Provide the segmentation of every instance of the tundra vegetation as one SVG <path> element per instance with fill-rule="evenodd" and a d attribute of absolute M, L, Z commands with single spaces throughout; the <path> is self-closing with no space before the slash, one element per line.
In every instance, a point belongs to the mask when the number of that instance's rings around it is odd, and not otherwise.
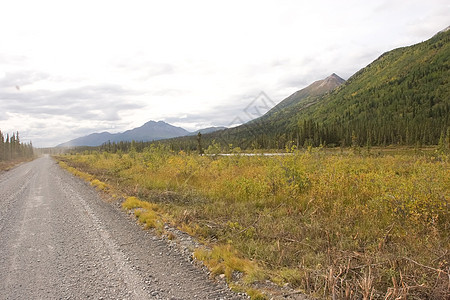
<path fill-rule="evenodd" d="M 132 148 L 128 153 L 112 153 L 95 151 L 59 156 L 61 164 L 89 180 L 100 189 L 108 191 L 116 197 L 126 199 L 123 204 L 124 209 L 133 209 L 136 215 L 145 226 L 163 233 L 166 222 L 202 240 L 206 247 L 195 250 L 194 256 L 210 268 L 212 276 L 223 275 L 234 289 L 247 291 L 255 298 L 261 298 L 266 291 L 263 283 L 269 280 L 281 286 L 286 285 L 315 297 L 332 299 L 445 299 L 449 296 L 450 256 L 450 221 L 449 204 L 450 170 L 447 142 L 440 148 L 431 150 L 355 148 L 331 150 L 310 147 L 305 150 L 290 149 L 290 155 L 281 156 L 239 155 L 228 156 L 188 154 L 182 151 L 177 153 L 162 144 L 153 144 L 139 152 Z"/>

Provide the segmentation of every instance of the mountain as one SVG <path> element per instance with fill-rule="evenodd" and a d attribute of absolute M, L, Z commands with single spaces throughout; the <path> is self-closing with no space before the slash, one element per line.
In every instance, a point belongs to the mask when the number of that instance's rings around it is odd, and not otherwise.
<path fill-rule="evenodd" d="M 203 139 L 207 144 L 214 140 L 225 146 L 232 145 L 238 146 L 244 149 L 249 148 L 278 148 L 278 143 L 275 137 L 279 132 L 284 133 L 295 121 L 297 114 L 303 109 L 316 103 L 325 95 L 329 93 L 345 83 L 345 80 L 334 73 L 324 79 L 316 81 L 304 88 L 294 93 L 283 100 L 261 117 L 239 126 L 205 135 Z"/>
<path fill-rule="evenodd" d="M 189 134 L 189 132 L 182 128 L 171 125 L 162 121 L 154 122 L 156 121 L 149 121 L 140 127 L 120 133 L 112 134 L 107 132 L 99 133 L 94 133 L 83 137 L 77 138 L 57 146 L 58 147 L 88 146 L 98 146 L 110 141 L 110 142 L 131 141 L 133 140 L 138 141 L 149 141 L 158 140 L 182 136 Z"/>
<path fill-rule="evenodd" d="M 314 145 L 324 142 L 340 145 L 349 145 L 353 144 L 366 145 L 388 145 L 392 144 L 413 145 L 420 144 L 437 145 L 441 135 L 445 133 L 450 126 L 450 31 L 446 30 L 437 34 L 427 41 L 411 46 L 399 48 L 385 53 L 366 67 L 362 69 L 348 79 L 344 85 L 327 95 L 316 104 L 305 109 L 298 114 L 295 121 L 296 128 L 289 133 L 298 137 L 301 143 L 305 141 Z"/>
<path fill-rule="evenodd" d="M 322 81 L 318 81 L 286 98 L 266 114 L 259 118 L 237 127 L 224 130 L 203 136 L 204 148 L 214 140 L 225 146 L 231 144 L 243 148 L 274 148 L 281 149 L 292 146 L 318 146 L 322 144 L 333 146 L 368 145 L 436 145 L 442 136 L 449 136 L 450 128 L 450 30 L 447 28 L 426 41 L 415 45 L 395 49 L 385 53 L 349 78 L 345 83 L 337 75 L 333 74 Z M 190 148 L 195 147 L 195 141 L 191 140 Z M 185 139 L 181 145 L 187 146 Z"/>
<path fill-rule="evenodd" d="M 124 132 L 117 136 L 117 138 L 113 140 L 114 142 L 123 141 L 133 141 L 131 140 L 140 141 L 148 141 L 165 139 L 179 136 L 183 136 L 189 134 L 188 131 L 180 127 L 176 127 L 162 121 L 154 122 L 156 121 L 149 121 L 140 127 L 129 130 Z"/>
<path fill-rule="evenodd" d="M 304 99 L 310 97 L 314 97 L 321 96 L 333 90 L 344 83 L 346 81 L 334 73 L 323 80 L 316 81 L 305 88 L 298 91 L 283 100 L 267 113 L 266 115 L 271 115 L 271 114 L 284 108 L 292 106 L 297 104 Z"/>
<path fill-rule="evenodd" d="M 92 146 L 90 147 L 99 146 L 107 142 L 116 143 L 123 141 L 143 141 L 143 142 L 160 140 L 190 135 L 197 135 L 199 131 L 203 134 L 210 133 L 219 130 L 225 129 L 227 127 L 211 127 L 199 130 L 192 133 L 182 128 L 171 125 L 162 121 L 154 122 L 156 121 L 150 121 L 139 127 L 120 133 L 112 134 L 108 132 L 96 133 L 74 139 L 70 141 L 61 144 L 55 147 Z"/>

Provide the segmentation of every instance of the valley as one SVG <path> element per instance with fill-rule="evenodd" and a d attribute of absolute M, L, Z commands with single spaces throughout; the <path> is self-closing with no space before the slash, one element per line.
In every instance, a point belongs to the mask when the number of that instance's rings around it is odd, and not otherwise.
<path fill-rule="evenodd" d="M 55 142 L 67 136 L 54 129 L 61 125 L 69 134 L 94 132 L 48 148 L 35 149 L 30 141 L 24 142 L 20 133 L 0 133 L 0 299 L 67 298 L 179 299 L 385 299 L 449 299 L 450 291 L 450 32 L 448 28 L 419 43 L 387 51 L 345 80 L 335 73 L 315 81 L 294 92 L 290 77 L 277 81 L 274 86 L 292 94 L 251 120 L 229 128 L 219 114 L 206 105 L 220 98 L 227 85 L 221 82 L 215 93 L 207 93 L 208 80 L 194 87 L 190 85 L 198 70 L 185 77 L 180 89 L 172 81 L 147 89 L 178 70 L 174 65 L 157 65 L 165 74 L 148 70 L 124 81 L 141 81 L 141 85 L 132 83 L 129 90 L 114 84 L 95 85 L 45 92 L 47 78 L 63 82 L 62 77 L 34 73 L 26 80 L 15 79 L 24 74 L 6 74 L 0 83 L 7 109 L 2 118 L 16 125 L 35 113 L 34 128 L 45 128 Z M 132 121 L 134 113 L 146 117 L 150 109 L 166 106 L 165 117 L 122 132 L 110 133 L 98 128 L 123 128 L 122 114 Z M 261 107 L 257 97 L 239 112 L 235 102 L 216 106 L 232 119 Z M 199 124 L 217 125 L 192 132 L 161 120 L 182 124 L 190 118 Z M 268 62 L 275 75 L 283 61 Z M 256 92 L 242 78 L 243 93 Z M 253 99 L 248 95 L 229 95 L 232 100 Z M 27 93 L 28 81 L 40 82 Z M 54 120 L 46 125 L 43 120 L 52 114 Z M 203 98 L 194 101 L 190 92 Z M 185 113 L 182 107 L 198 110 Z M 95 96 L 101 100 L 98 104 L 90 98 Z M 55 103 L 64 99 L 66 107 Z M 75 120 L 85 117 L 79 126 Z M 141 69 L 140 63 L 131 69 Z"/>

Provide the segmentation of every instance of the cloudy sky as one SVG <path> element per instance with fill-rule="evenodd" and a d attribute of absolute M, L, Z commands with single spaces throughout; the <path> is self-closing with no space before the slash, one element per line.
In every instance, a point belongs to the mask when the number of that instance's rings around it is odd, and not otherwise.
<path fill-rule="evenodd" d="M 189 130 L 212 126 L 228 126 L 240 116 L 249 103 L 263 91 L 276 103 L 314 81 L 335 73 L 346 79 L 387 50 L 420 42 L 427 39 L 450 24 L 450 3 L 446 0 L 408 0 L 364 1 L 360 0 L 276 1 L 176 1 L 122 0 L 32 1 L 2 1 L 0 13 L 0 130 L 5 133 L 19 130 L 23 141 L 32 140 L 34 145 L 40 147 L 52 146 L 89 133 L 102 131 L 119 132 L 139 126 L 150 120 L 162 120 Z"/>

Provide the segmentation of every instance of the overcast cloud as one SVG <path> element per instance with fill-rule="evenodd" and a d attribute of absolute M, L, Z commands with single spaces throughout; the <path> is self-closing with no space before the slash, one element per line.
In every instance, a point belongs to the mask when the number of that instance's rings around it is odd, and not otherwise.
<path fill-rule="evenodd" d="M 4 132 L 20 131 L 22 140 L 32 140 L 35 146 L 52 146 L 89 133 L 102 131 L 119 132 L 139 126 L 150 120 L 161 120 L 192 130 L 213 126 L 227 126 L 242 116 L 245 108 L 263 91 L 276 103 L 298 90 L 315 81 L 335 73 L 346 79 L 386 51 L 420 42 L 427 39 L 450 24 L 450 5 L 447 0 L 375 1 L 282 1 L 134 1 L 55 1 L 16 0 L 2 3 L 0 19 L 0 129 Z"/>

